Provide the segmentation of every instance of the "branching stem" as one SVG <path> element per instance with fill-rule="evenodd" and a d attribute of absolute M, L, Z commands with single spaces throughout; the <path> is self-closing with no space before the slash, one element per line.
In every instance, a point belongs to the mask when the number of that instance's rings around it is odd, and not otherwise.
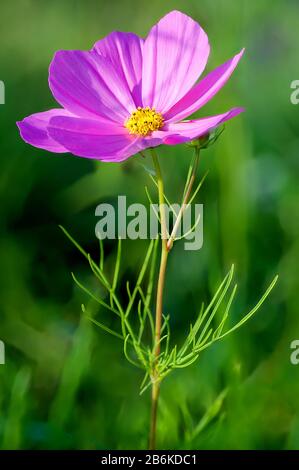
<path fill-rule="evenodd" d="M 158 360 L 160 353 L 160 348 L 161 332 L 163 312 L 163 299 L 167 262 L 168 258 L 167 241 L 167 234 L 166 219 L 164 201 L 164 185 L 160 166 L 156 152 L 153 149 L 151 150 L 153 162 L 155 168 L 158 188 L 161 225 L 161 245 L 162 243 L 160 266 L 157 286 L 156 307 L 155 332 L 154 357 L 151 376 L 152 382 L 152 393 L 151 416 L 151 421 L 149 443 L 150 450 L 154 450 L 156 446 L 156 439 L 157 417 L 158 406 L 160 387 L 160 379 L 158 369 Z"/>
<path fill-rule="evenodd" d="M 165 209 L 165 198 L 163 178 L 157 154 L 154 149 L 151 149 L 152 157 L 156 175 L 156 181 L 158 190 L 160 215 L 161 235 L 161 253 L 160 266 L 157 286 L 156 303 L 155 330 L 155 336 L 152 367 L 151 374 L 152 387 L 151 410 L 151 419 L 149 443 L 149 449 L 154 450 L 156 446 L 156 439 L 157 417 L 161 378 L 159 373 L 158 366 L 161 349 L 161 333 L 163 314 L 163 300 L 168 256 L 173 244 L 177 230 L 183 215 L 184 210 L 189 200 L 197 172 L 199 156 L 199 150 L 196 150 L 195 160 L 190 177 L 187 183 L 183 198 L 183 202 L 182 207 L 178 215 L 171 234 L 169 238 L 167 229 Z"/>

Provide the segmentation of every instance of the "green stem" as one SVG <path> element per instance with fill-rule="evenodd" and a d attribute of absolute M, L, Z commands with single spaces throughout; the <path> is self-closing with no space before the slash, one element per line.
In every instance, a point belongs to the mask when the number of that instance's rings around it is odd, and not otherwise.
<path fill-rule="evenodd" d="M 151 415 L 151 421 L 149 443 L 150 450 L 154 450 L 156 446 L 156 440 L 157 418 L 158 406 L 160 387 L 160 381 L 158 367 L 158 363 L 160 352 L 160 347 L 163 307 L 163 298 L 168 255 L 167 242 L 167 234 L 164 195 L 164 185 L 160 166 L 156 152 L 152 148 L 151 150 L 152 158 L 156 173 L 158 189 L 161 224 L 161 241 L 162 247 L 160 265 L 158 281 L 157 286 L 156 305 L 155 333 L 154 352 L 154 358 L 151 377 L 152 381 Z"/>
<path fill-rule="evenodd" d="M 156 439 L 157 417 L 161 378 L 159 373 L 158 366 L 161 349 L 161 333 L 163 314 L 163 299 L 168 255 L 173 245 L 178 225 L 180 223 L 185 207 L 189 200 L 195 179 L 198 166 L 199 154 L 199 150 L 197 150 L 195 160 L 190 177 L 188 181 L 183 200 L 182 208 L 178 216 L 173 230 L 169 238 L 167 230 L 165 208 L 164 184 L 158 157 L 154 149 L 151 149 L 152 158 L 155 170 L 158 190 L 161 228 L 161 243 L 162 247 L 159 274 L 157 286 L 156 303 L 155 333 L 154 350 L 154 359 L 151 374 L 152 386 L 151 409 L 151 420 L 149 444 L 150 450 L 154 450 L 156 446 Z"/>

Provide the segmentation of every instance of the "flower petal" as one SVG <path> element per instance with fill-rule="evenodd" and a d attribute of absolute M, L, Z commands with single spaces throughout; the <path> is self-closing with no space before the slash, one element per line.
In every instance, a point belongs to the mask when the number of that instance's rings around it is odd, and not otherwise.
<path fill-rule="evenodd" d="M 134 101 L 136 107 L 142 106 L 141 91 L 142 65 L 142 53 L 144 40 L 138 36 L 132 33 L 118 32 L 113 32 L 98 42 L 94 46 L 94 50 L 101 55 L 109 59 L 117 72 L 122 79 L 127 85 L 133 97 Z"/>
<path fill-rule="evenodd" d="M 200 137 L 206 134 L 214 128 L 244 111 L 244 108 L 235 108 L 225 113 L 196 120 L 193 120 L 176 123 L 170 123 L 165 125 L 165 129 L 153 133 L 153 137 L 161 138 L 164 144 L 170 145 L 174 145 L 190 141 Z"/>
<path fill-rule="evenodd" d="M 165 114 L 165 122 L 171 122 L 178 121 L 184 119 L 196 111 L 209 101 L 224 85 L 227 81 L 236 67 L 244 52 L 244 48 L 240 53 L 236 55 L 231 59 L 211 72 L 202 80 L 197 84 L 179 101 Z"/>
<path fill-rule="evenodd" d="M 49 68 L 49 84 L 52 92 L 56 100 L 64 107 L 75 114 L 84 117 L 96 118 L 98 116 L 104 117 L 115 122 L 123 123 L 135 108 L 134 102 L 126 83 L 122 79 L 109 61 L 94 51 L 57 51 Z"/>
<path fill-rule="evenodd" d="M 65 147 L 68 151 L 77 156 L 107 161 L 113 161 L 118 162 L 124 160 L 140 151 L 143 147 L 140 139 L 130 135 L 125 128 L 114 123 L 102 122 L 84 118 L 55 117 L 50 122 L 48 129 L 49 135 L 56 141 Z"/>
<path fill-rule="evenodd" d="M 178 11 L 173 11 L 162 18 L 151 30 L 144 43 L 143 60 L 142 89 L 143 105 L 153 107 L 162 113 L 168 110 L 190 90 L 205 68 L 209 53 L 209 45 L 207 35 L 199 25 L 192 19 L 186 15 Z"/>
<path fill-rule="evenodd" d="M 67 152 L 64 146 L 56 142 L 49 136 L 47 131 L 47 127 L 51 118 L 55 116 L 72 116 L 72 114 L 67 111 L 63 109 L 53 109 L 48 111 L 34 114 L 27 117 L 21 121 L 17 122 L 17 125 L 20 131 L 21 136 L 24 141 L 38 148 L 41 148 L 53 152 L 60 153 Z"/>

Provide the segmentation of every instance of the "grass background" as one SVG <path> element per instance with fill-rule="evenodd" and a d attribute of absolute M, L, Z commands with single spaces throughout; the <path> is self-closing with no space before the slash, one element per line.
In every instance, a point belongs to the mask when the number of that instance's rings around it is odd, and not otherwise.
<path fill-rule="evenodd" d="M 299 4 L 294 0 L 215 0 L 153 1 L 51 0 L 2 0 L 0 8 L 0 78 L 6 85 L 6 105 L 0 107 L 1 132 L 0 147 L 1 164 L 0 179 L 0 337 L 6 344 L 6 364 L 0 368 L 0 449 L 118 449 L 146 447 L 149 415 L 149 394 L 138 397 L 140 374 L 124 360 L 120 341 L 104 334 L 80 315 L 80 304 L 89 300 L 74 285 L 69 272 L 74 271 L 80 279 L 97 288 L 86 264 L 59 230 L 58 224 L 65 225 L 92 254 L 97 254 L 97 242 L 94 236 L 95 206 L 101 202 L 114 202 L 118 194 L 125 194 L 131 202 L 145 202 L 144 186 L 150 182 L 136 159 L 117 165 L 52 154 L 27 146 L 19 137 L 15 122 L 27 115 L 53 107 L 54 101 L 47 86 L 47 68 L 57 49 L 87 49 L 112 30 L 134 31 L 144 36 L 154 22 L 171 9 L 180 9 L 199 21 L 208 33 L 212 48 L 208 70 L 222 63 L 245 46 L 246 53 L 229 83 L 199 115 L 222 112 L 231 107 L 243 104 L 247 113 L 229 123 L 217 144 L 203 153 L 200 171 L 211 170 L 198 200 L 204 203 L 205 217 L 204 247 L 198 252 L 185 252 L 177 246 L 170 259 L 165 307 L 170 314 L 175 338 L 182 338 L 202 300 L 207 300 L 232 262 L 236 263 L 239 292 L 233 315 L 236 320 L 253 305 L 276 272 L 280 274 L 279 284 L 256 317 L 238 332 L 202 354 L 200 361 L 187 369 L 174 373 L 163 383 L 159 425 L 159 446 L 163 448 L 234 449 L 299 449 L 299 368 L 290 364 L 290 342 L 299 337 L 298 311 L 299 209 L 298 199 L 299 149 L 298 107 L 290 104 L 290 82 L 299 78 L 298 30 Z M 177 188 L 182 188 L 191 155 L 184 146 L 160 150 L 168 197 L 176 201 Z M 122 278 L 134 278 L 146 247 L 146 241 L 128 242 L 125 246 Z M 106 245 L 108 269 L 114 258 L 115 244 Z M 108 313 L 94 311 L 100 318 Z"/>

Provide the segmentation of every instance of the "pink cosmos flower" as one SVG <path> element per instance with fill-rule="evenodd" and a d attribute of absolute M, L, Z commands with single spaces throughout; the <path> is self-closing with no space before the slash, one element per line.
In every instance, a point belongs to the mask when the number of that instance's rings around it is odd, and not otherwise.
<path fill-rule="evenodd" d="M 172 11 L 161 19 L 151 30 L 145 40 L 132 33 L 114 32 L 96 43 L 91 51 L 57 51 L 49 68 L 49 85 L 55 99 L 63 107 L 32 115 L 17 123 L 23 140 L 34 146 L 56 153 L 70 152 L 77 156 L 108 161 L 120 162 L 149 147 L 155 147 L 161 144 L 173 145 L 190 141 L 203 135 L 220 124 L 242 112 L 243 108 L 235 108 L 223 114 L 188 121 L 184 119 L 205 105 L 222 87 L 229 78 L 243 54 L 243 50 L 232 58 L 205 76 L 200 82 L 196 82 L 206 66 L 210 49 L 207 35 L 199 25 L 188 16 L 178 11 Z"/>

